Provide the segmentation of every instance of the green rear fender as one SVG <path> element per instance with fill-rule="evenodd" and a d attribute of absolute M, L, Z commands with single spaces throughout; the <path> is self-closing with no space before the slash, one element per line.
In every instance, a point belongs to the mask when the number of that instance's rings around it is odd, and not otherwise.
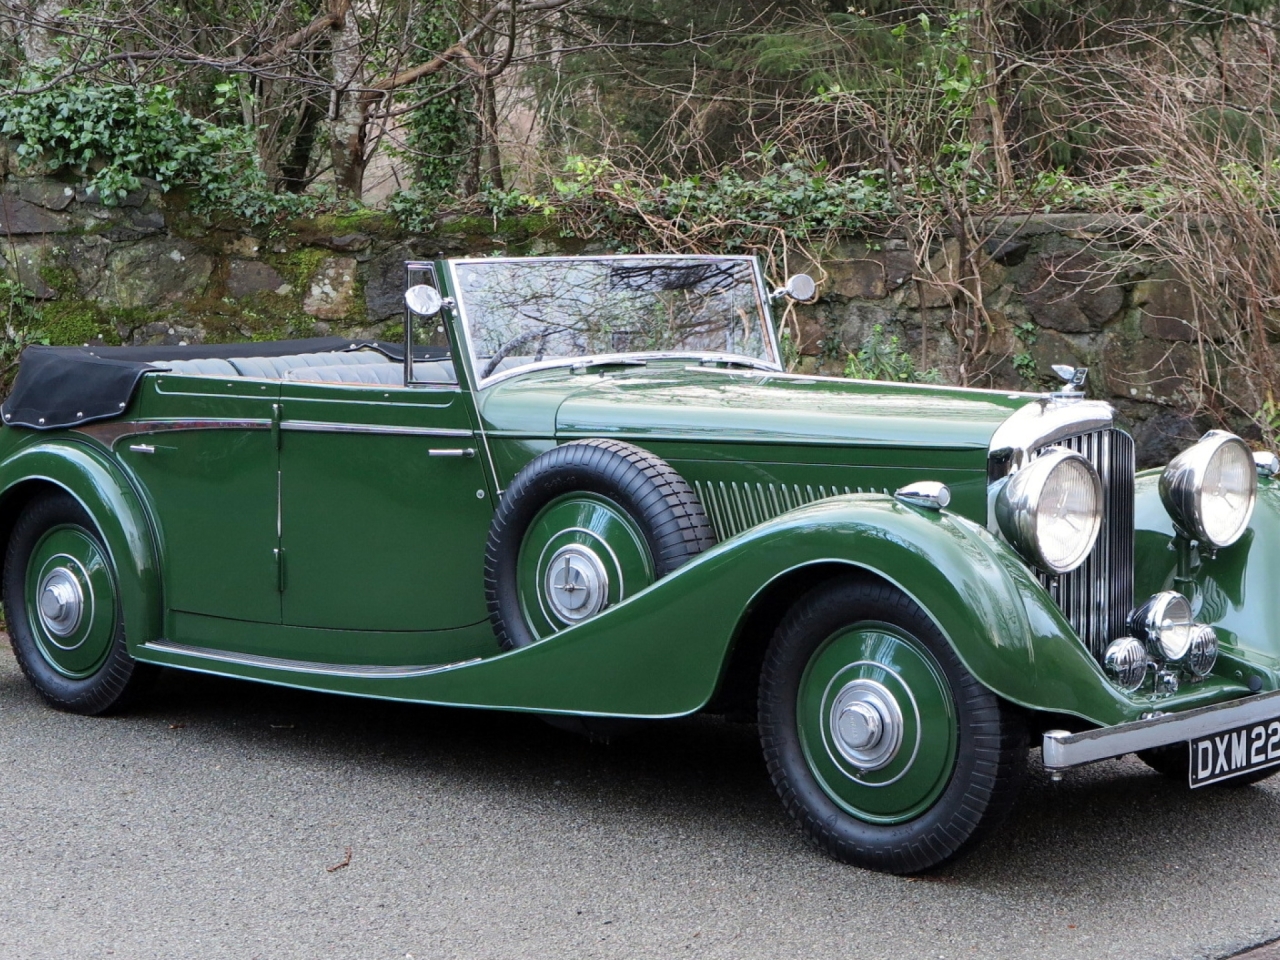
<path fill-rule="evenodd" d="M 833 498 L 788 513 L 717 546 L 650 587 L 588 621 L 541 642 L 507 654 L 408 680 L 392 695 L 437 702 L 584 714 L 660 717 L 688 714 L 707 705 L 719 684 L 734 641 L 755 604 L 781 576 L 793 577 L 807 566 L 829 570 L 832 562 L 869 572 L 902 587 L 936 621 L 974 676 L 999 695 L 1028 707 L 1078 715 L 1103 724 L 1136 717 L 1140 708 L 1109 683 L 1040 585 L 1012 553 L 985 530 L 958 516 L 908 507 L 880 494 Z"/>
<path fill-rule="evenodd" d="M 162 636 L 162 593 L 155 544 L 145 509 L 131 485 L 109 460 L 87 445 L 63 441 L 47 441 L 26 446 L 0 463 L 0 506 L 6 530 L 10 528 L 33 485 L 57 486 L 75 497 L 94 520 L 104 540 L 116 573 L 130 651 L 148 641 Z"/>

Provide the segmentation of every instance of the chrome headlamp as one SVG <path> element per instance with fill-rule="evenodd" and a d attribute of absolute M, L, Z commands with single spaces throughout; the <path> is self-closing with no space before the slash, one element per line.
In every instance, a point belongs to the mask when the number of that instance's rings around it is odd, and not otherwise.
<path fill-rule="evenodd" d="M 1013 475 L 997 495 L 995 506 L 996 520 L 1004 536 L 1025 559 L 1041 569 L 1054 574 L 1065 574 L 1079 566 L 1092 550 L 1099 532 L 1102 518 L 1102 493 L 1100 480 L 1094 466 L 1080 454 L 1055 446 Z"/>
<path fill-rule="evenodd" d="M 1122 637 L 1112 642 L 1105 651 L 1104 660 L 1104 668 L 1113 681 L 1124 690 L 1131 692 L 1141 686 L 1145 679 L 1149 664 L 1147 652 L 1142 643 L 1132 637 Z"/>
<path fill-rule="evenodd" d="M 1188 537 L 1214 548 L 1226 547 L 1237 541 L 1248 526 L 1256 499 L 1257 471 L 1251 451 L 1239 437 L 1224 431 L 1207 432 L 1201 440 L 1171 461 L 1161 476 L 1159 486 L 1161 499 L 1179 531 Z"/>
<path fill-rule="evenodd" d="M 1134 611 L 1130 618 L 1130 629 L 1134 636 L 1145 643 L 1151 654 L 1163 661 L 1179 663 L 1189 654 L 1192 643 L 1192 635 L 1196 626 L 1191 604 L 1185 596 L 1175 591 L 1164 591 L 1152 597 Z"/>
<path fill-rule="evenodd" d="M 1196 677 L 1203 677 L 1209 674 L 1216 662 L 1219 646 L 1216 631 L 1210 626 L 1195 622 L 1190 601 L 1179 592 L 1165 591 L 1154 596 L 1132 613 L 1130 620 L 1130 627 L 1135 636 L 1144 641 L 1152 655 L 1170 664 L 1182 666 Z"/>

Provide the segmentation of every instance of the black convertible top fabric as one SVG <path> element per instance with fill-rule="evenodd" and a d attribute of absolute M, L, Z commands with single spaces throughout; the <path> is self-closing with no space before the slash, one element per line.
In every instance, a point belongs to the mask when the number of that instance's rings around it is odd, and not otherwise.
<path fill-rule="evenodd" d="M 269 357 L 373 348 L 396 360 L 403 360 L 403 346 L 378 341 L 328 337 L 265 343 L 242 343 L 219 345 L 113 347 L 62 347 L 28 346 L 22 353 L 18 375 L 11 393 L 0 408 L 5 425 L 45 430 L 63 428 L 119 416 L 127 407 L 142 376 L 148 371 L 164 369 L 152 365 L 158 362 L 189 359 L 227 359 L 245 357 Z"/>

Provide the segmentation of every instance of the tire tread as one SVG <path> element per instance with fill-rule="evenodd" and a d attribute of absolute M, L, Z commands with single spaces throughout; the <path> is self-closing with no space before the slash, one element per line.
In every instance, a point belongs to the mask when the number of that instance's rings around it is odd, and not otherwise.
<path fill-rule="evenodd" d="M 504 493 L 492 522 L 484 556 L 486 604 L 500 646 L 507 651 L 530 642 L 513 610 L 508 609 L 514 589 L 514 557 L 532 515 L 529 504 L 542 505 L 561 493 L 573 490 L 614 493 L 643 518 L 657 578 L 664 576 L 716 543 L 714 531 L 695 491 L 673 467 L 652 453 L 630 443 L 604 438 L 594 438 L 567 442 L 541 454 L 520 470 Z"/>
<path fill-rule="evenodd" d="M 800 599 L 780 625 L 766 653 L 761 675 L 759 712 L 761 741 L 766 765 L 785 808 L 812 846 L 839 861 L 900 874 L 908 874 L 930 869 L 962 854 L 998 826 L 1012 809 L 1025 771 L 1027 748 L 1026 725 L 1021 713 L 982 686 L 964 667 L 936 627 L 906 594 L 887 583 L 859 578 L 843 578 L 818 587 Z M 806 770 L 796 770 L 792 756 L 800 751 L 792 741 L 794 722 L 787 724 L 787 701 L 779 702 L 778 685 L 795 674 L 797 649 L 807 639 L 825 631 L 834 607 L 875 612 L 875 616 L 857 617 L 890 621 L 911 630 L 935 656 L 952 686 L 959 713 L 969 716 L 971 770 L 962 789 L 955 789 L 956 775 L 934 806 L 910 823 L 883 827 L 856 821 L 829 801 Z"/>

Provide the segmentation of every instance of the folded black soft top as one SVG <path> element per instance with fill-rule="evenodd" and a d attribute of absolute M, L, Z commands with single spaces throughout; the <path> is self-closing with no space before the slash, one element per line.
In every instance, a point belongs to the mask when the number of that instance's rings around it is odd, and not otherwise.
<path fill-rule="evenodd" d="M 403 346 L 379 341 L 327 337 L 264 343 L 257 342 L 214 345 L 114 347 L 63 347 L 29 346 L 23 351 L 14 388 L 0 409 L 5 424 L 43 430 L 68 427 L 118 416 L 126 409 L 142 376 L 149 371 L 165 369 L 155 365 L 174 360 L 270 357 L 373 348 L 396 360 L 403 360 Z"/>

